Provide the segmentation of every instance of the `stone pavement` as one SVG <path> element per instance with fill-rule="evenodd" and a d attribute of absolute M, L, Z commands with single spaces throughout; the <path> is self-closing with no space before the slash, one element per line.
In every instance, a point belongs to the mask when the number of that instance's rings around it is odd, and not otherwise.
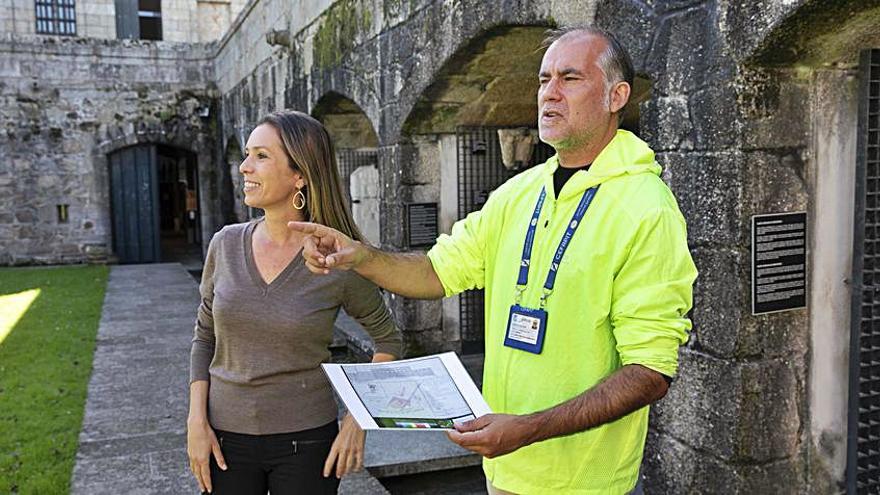
<path fill-rule="evenodd" d="M 197 486 L 188 471 L 185 428 L 188 404 L 188 381 L 189 349 L 195 312 L 199 301 L 197 284 L 179 264 L 115 266 L 111 269 L 99 329 L 85 411 L 71 487 L 72 494 L 172 494 L 197 493 Z"/>
<path fill-rule="evenodd" d="M 113 266 L 111 270 L 97 340 L 85 412 L 70 490 L 76 495 L 127 494 L 174 494 L 197 493 L 197 487 L 189 472 L 186 454 L 185 420 L 187 415 L 189 350 L 194 318 L 199 299 L 197 284 L 179 264 Z M 377 432 L 368 434 L 365 459 L 368 470 L 343 479 L 339 494 L 379 495 L 388 493 L 373 476 L 394 476 L 476 465 L 480 459 L 448 442 L 444 435 L 434 432 Z"/>

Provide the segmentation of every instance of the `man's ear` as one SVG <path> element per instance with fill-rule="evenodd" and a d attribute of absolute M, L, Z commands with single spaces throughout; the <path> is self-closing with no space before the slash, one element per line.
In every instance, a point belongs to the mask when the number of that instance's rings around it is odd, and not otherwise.
<path fill-rule="evenodd" d="M 628 102 L 631 92 L 631 86 L 626 82 L 618 82 L 613 87 L 611 91 L 610 106 L 610 110 L 613 114 L 619 112 Z"/>

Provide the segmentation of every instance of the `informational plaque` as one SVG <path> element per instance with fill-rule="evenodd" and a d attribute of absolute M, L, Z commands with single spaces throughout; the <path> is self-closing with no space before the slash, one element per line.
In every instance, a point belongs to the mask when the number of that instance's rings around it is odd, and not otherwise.
<path fill-rule="evenodd" d="M 438 227 L 438 208 L 437 203 L 415 203 L 407 205 L 407 225 L 408 247 L 429 247 L 434 244 L 439 234 Z"/>
<path fill-rule="evenodd" d="M 752 217 L 752 314 L 756 315 L 806 307 L 806 212 L 757 215 Z"/>

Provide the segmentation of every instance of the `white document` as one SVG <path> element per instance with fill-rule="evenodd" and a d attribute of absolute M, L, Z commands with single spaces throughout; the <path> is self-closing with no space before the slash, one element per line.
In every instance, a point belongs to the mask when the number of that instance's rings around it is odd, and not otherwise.
<path fill-rule="evenodd" d="M 343 364 L 321 364 L 337 393 L 361 428 L 365 430 L 375 429 L 422 430 L 453 429 L 453 425 L 482 416 L 491 412 L 476 386 L 454 352 L 405 360 L 383 363 Z"/>

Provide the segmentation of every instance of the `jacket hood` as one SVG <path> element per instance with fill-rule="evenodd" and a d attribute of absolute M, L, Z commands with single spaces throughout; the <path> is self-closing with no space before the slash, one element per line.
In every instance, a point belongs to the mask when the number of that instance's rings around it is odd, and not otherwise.
<path fill-rule="evenodd" d="M 663 169 L 656 163 L 654 152 L 645 142 L 629 131 L 623 130 L 618 130 L 615 136 L 596 158 L 588 170 L 583 173 L 579 172 L 572 177 L 560 193 L 560 200 L 576 194 L 580 195 L 584 190 L 616 177 L 649 173 L 659 176 Z M 545 165 L 545 185 L 548 191 L 553 191 L 553 174 L 559 165 L 558 154 L 550 158 Z"/>

